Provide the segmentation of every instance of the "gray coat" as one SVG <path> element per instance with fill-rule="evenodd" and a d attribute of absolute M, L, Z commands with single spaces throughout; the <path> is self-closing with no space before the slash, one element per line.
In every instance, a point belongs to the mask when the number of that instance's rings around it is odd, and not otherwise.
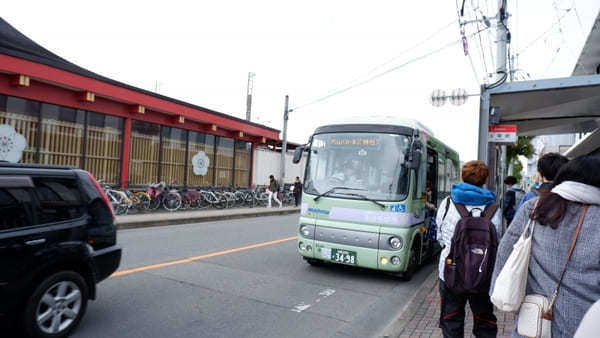
<path fill-rule="evenodd" d="M 574 250 L 554 306 L 552 327 L 553 337 L 572 337 L 584 315 L 593 303 L 600 298 L 600 205 L 591 205 L 588 209 Z M 557 229 L 536 224 L 533 235 L 532 250 L 526 294 L 542 294 L 550 299 L 551 295 L 556 287 L 567 258 L 569 247 L 580 215 L 583 208 L 581 204 L 569 202 L 565 217 Z M 537 199 L 537 197 L 525 203 L 519 210 L 499 245 L 492 282 L 492 290 L 499 273 L 511 252 L 513 246 L 520 236 Z M 513 337 L 519 337 L 514 328 Z"/>

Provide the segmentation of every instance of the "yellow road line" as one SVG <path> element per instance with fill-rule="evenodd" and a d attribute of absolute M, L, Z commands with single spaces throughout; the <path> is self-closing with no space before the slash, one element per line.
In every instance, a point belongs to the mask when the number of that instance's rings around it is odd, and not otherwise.
<path fill-rule="evenodd" d="M 272 241 L 264 242 L 242 247 L 216 252 L 198 256 L 190 257 L 178 260 L 167 262 L 144 266 L 136 268 L 118 271 L 112 274 L 109 278 L 122 276 L 132 274 L 138 272 L 152 270 L 168 266 L 182 264 L 204 259 L 248 250 L 261 247 L 268 246 L 272 245 L 297 239 L 297 235 L 292 237 L 290 237 Z"/>

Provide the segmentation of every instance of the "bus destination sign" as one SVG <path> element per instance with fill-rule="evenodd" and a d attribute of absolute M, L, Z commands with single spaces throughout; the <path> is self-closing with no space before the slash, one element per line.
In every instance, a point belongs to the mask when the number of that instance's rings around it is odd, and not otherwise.
<path fill-rule="evenodd" d="M 378 138 L 370 137 L 331 137 L 330 140 L 330 144 L 334 146 L 354 146 L 373 147 L 378 146 L 379 142 Z"/>

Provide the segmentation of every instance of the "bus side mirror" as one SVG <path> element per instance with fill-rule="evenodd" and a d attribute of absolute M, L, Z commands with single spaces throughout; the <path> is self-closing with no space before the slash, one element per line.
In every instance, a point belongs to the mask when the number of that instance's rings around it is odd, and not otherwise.
<path fill-rule="evenodd" d="M 419 141 L 414 141 L 408 154 L 407 159 L 407 165 L 408 169 L 415 169 L 415 170 L 419 168 L 421 163 L 422 149 L 422 143 Z"/>
<path fill-rule="evenodd" d="M 305 149 L 305 145 L 303 145 L 296 148 L 293 157 L 293 162 L 294 164 L 298 164 L 300 161 L 302 157 L 302 153 L 303 153 Z"/>

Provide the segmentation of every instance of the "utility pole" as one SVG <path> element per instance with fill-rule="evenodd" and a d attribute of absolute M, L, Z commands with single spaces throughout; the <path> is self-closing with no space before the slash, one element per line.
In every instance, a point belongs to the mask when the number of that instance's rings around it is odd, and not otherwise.
<path fill-rule="evenodd" d="M 249 71 L 248 76 L 247 92 L 246 113 L 246 120 L 249 121 L 251 120 L 251 107 L 252 103 L 253 85 L 255 74 L 256 73 L 250 72 Z"/>
<path fill-rule="evenodd" d="M 287 94 L 285 97 L 285 103 L 283 121 L 283 135 L 281 152 L 281 156 L 280 179 L 279 181 L 280 185 L 280 190 L 282 190 L 284 185 L 285 171 L 285 158 L 287 150 L 287 127 L 288 117 L 290 110 L 288 109 L 289 97 Z"/>
<path fill-rule="evenodd" d="M 496 31 L 497 49 L 496 58 L 497 62 L 496 73 L 497 74 L 496 81 L 500 81 L 503 77 L 508 76 L 507 71 L 507 44 L 509 43 L 508 38 L 507 22 L 508 14 L 506 8 L 506 0 L 498 0 L 498 17 Z M 500 177 L 500 187 L 496 187 L 496 191 L 500 191 L 503 198 L 505 190 L 504 180 L 505 176 L 507 163 L 506 162 L 507 149 L 506 145 L 501 145 L 500 166 L 501 170 Z M 512 82 L 512 70 L 511 70 L 510 78 Z"/>

